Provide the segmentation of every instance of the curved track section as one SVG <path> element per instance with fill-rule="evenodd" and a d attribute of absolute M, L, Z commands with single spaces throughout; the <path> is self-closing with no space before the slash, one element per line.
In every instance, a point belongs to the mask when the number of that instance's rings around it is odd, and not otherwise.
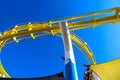
<path fill-rule="evenodd" d="M 87 43 L 83 41 L 83 40 L 76 35 L 75 34 L 71 34 L 71 36 L 72 44 L 82 53 L 89 65 L 94 64 L 96 64 L 95 60 L 93 56 L 93 53 L 87 45 Z M 4 69 L 1 63 L 0 66 L 1 64 L 0 69 L 1 69 L 0 74 L 5 76 L 2 77 L 6 76 L 4 77 L 10 78 L 10 77 Z M 57 34 L 55 35 L 61 37 L 61 34 Z M 25 38 L 23 39 L 27 39 L 29 37 Z M 39 36 L 34 36 L 37 37 Z M 30 36 L 29 39 L 30 38 L 31 38 Z"/>
<path fill-rule="evenodd" d="M 59 19 L 57 20 L 52 20 L 47 22 L 41 23 L 32 23 L 30 22 L 26 24 L 21 25 L 17 25 L 14 27 L 10 29 L 5 31 L 2 33 L 0 33 L 0 48 L 1 50 L 4 46 L 13 42 L 18 42 L 25 39 L 32 38 L 34 39 L 39 36 L 53 35 L 58 35 L 60 34 L 59 23 L 59 22 L 64 19 Z M 83 15 L 70 17 L 66 18 L 63 18 L 68 21 L 68 27 L 70 31 L 83 29 L 86 28 L 90 28 L 106 24 L 110 24 L 110 23 L 114 24 L 120 21 L 120 8 L 119 7 L 115 8 L 114 8 L 102 11 L 91 13 Z M 85 53 L 86 54 L 85 57 L 87 60 L 89 59 L 90 64 L 95 64 L 95 63 L 92 53 L 89 49 L 86 43 L 84 42 L 75 35 L 73 35 L 72 33 L 71 38 L 73 41 L 73 43 L 80 51 Z M 0 74 L 4 74 L 6 73 L 4 69 L 0 72 Z M 6 77 L 11 77 L 8 75 L 6 75 Z"/>
<path fill-rule="evenodd" d="M 10 78 L 10 77 L 7 73 L 3 67 L 1 61 L 0 64 L 0 78 Z"/>

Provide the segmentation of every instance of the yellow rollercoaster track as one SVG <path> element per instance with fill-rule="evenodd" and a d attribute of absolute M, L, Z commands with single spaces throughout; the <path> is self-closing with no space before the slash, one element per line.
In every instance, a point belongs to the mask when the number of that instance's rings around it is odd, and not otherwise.
<path fill-rule="evenodd" d="M 31 38 L 35 39 L 36 37 L 50 35 L 61 36 L 60 32 L 59 23 L 62 20 L 67 20 L 68 22 L 68 27 L 70 31 L 81 30 L 79 29 L 90 28 L 96 28 L 94 27 L 106 24 L 111 24 L 109 23 L 115 24 L 120 21 L 120 8 L 118 7 L 110 9 L 97 12 L 95 12 L 83 15 L 75 16 L 70 17 L 62 19 L 47 21 L 49 22 L 37 23 L 32 23 L 30 22 L 26 24 L 21 25 L 17 25 L 14 27 L 10 29 L 5 31 L 2 33 L 0 33 L 0 48 L 1 50 L 4 46 L 13 42 L 18 42 L 22 40 L 29 39 L 27 38 Z M 94 59 L 92 51 L 91 52 L 87 45 L 87 44 L 76 35 L 75 34 L 71 34 L 71 38 L 73 42 L 73 46 L 74 45 L 79 49 L 81 53 L 83 53 L 84 56 L 89 63 L 90 64 L 96 64 L 95 59 Z M 6 78 L 10 78 L 10 77 L 6 72 L 2 66 L 2 63 L 0 66 L 0 74 L 4 75 Z"/>

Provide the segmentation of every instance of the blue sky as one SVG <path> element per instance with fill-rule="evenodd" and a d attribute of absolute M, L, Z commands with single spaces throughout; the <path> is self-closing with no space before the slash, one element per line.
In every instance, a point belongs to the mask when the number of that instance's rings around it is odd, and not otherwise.
<path fill-rule="evenodd" d="M 59 58 L 64 55 L 64 49 L 62 41 L 62 39 L 58 37 L 54 36 L 43 36 L 45 37 L 40 37 L 35 39 L 35 40 L 31 39 L 25 40 L 18 43 L 13 43 L 4 47 L 0 55 L 3 65 L 8 73 L 9 74 L 13 77 L 39 77 L 54 74 L 56 73 L 64 70 L 64 61 L 63 61 Z M 68 0 L 17 0 L 0 0 L 0 32 L 2 32 L 7 29 L 16 25 L 16 24 L 20 24 L 28 22 L 41 22 L 51 20 L 51 19 L 64 18 L 64 17 L 78 15 L 87 13 L 116 7 L 119 7 L 120 3 L 120 1 L 118 0 Z M 97 63 L 101 63 L 112 59 L 119 58 L 120 56 L 120 35 L 119 37 L 120 31 L 120 23 L 118 23 L 115 25 L 110 24 L 101 26 L 94 28 L 87 29 L 76 31 L 74 32 L 78 35 L 85 41 L 86 41 L 91 48 L 94 53 L 96 60 Z M 79 79 L 82 80 L 84 68 L 82 65 L 86 63 L 85 59 L 75 47 L 74 48 L 73 46 L 77 64 L 77 68 L 79 76 Z"/>

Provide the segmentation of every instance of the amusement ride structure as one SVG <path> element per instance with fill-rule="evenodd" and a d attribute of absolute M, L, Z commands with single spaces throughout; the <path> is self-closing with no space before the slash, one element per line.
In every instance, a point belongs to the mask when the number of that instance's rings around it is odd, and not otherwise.
<path fill-rule="evenodd" d="M 87 45 L 87 43 L 80 38 L 76 34 L 72 33 L 72 31 L 84 29 L 89 28 L 94 28 L 101 25 L 108 24 L 115 24 L 120 21 L 120 8 L 118 7 L 114 8 L 101 11 L 89 13 L 87 14 L 75 16 L 70 17 L 56 20 L 51 20 L 47 22 L 39 23 L 34 23 L 30 22 L 26 24 L 18 25 L 17 25 L 12 28 L 5 31 L 1 33 L 0 34 L 0 49 L 2 50 L 3 47 L 14 42 L 18 43 L 19 41 L 24 40 L 29 38 L 33 38 L 34 39 L 38 37 L 50 35 L 57 36 L 61 37 L 60 23 L 61 21 L 66 20 L 68 25 L 67 25 L 70 32 L 71 32 L 70 37 L 72 41 L 72 44 L 79 49 L 80 52 L 84 54 L 83 55 L 88 63 L 88 65 L 96 65 L 96 62 L 94 58 L 93 53 L 89 48 Z M 7 78 L 11 78 L 10 76 L 5 70 L 2 65 L 2 61 L 1 60 L 0 67 L 0 74 L 4 76 L 3 77 Z"/>

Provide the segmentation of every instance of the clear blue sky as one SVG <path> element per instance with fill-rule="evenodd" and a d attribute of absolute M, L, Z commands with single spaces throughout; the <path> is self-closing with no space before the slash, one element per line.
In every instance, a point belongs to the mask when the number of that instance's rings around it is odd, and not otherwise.
<path fill-rule="evenodd" d="M 62 39 L 55 36 L 43 36 L 45 37 L 40 37 L 35 39 L 35 40 L 31 39 L 25 40 L 18 43 L 15 43 L 5 46 L 0 54 L 0 57 L 7 72 L 13 77 L 40 77 L 54 74 L 64 70 L 64 61 L 63 61 L 59 58 L 64 55 L 64 50 L 63 46 Z M 120 6 L 120 1 L 118 0 L 0 0 L 0 32 L 2 32 L 7 29 L 14 26 L 14 25 L 29 22 L 41 22 L 53 19 L 59 18 L 63 18 L 68 16 L 72 16 L 97 11 L 111 8 Z M 96 28 L 93 29 L 93 28 L 76 31 L 74 32 L 78 35 L 84 40 L 86 41 L 93 51 L 96 58 L 97 63 L 101 63 L 112 59 L 119 58 L 120 56 L 120 27 L 120 23 L 113 25 L 112 24 L 100 26 Z M 83 73 L 85 69 L 82 65 L 86 63 L 85 59 L 84 58 L 78 50 L 74 47 L 74 50 L 77 64 L 77 68 L 79 76 L 79 80 L 82 80 L 83 76 Z"/>

